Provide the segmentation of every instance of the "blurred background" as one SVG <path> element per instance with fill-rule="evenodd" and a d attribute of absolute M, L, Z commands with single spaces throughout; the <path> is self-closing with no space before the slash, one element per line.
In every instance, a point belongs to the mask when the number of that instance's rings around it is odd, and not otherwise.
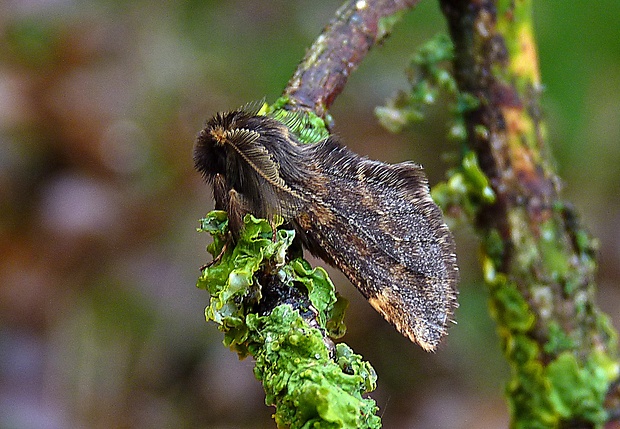
<path fill-rule="evenodd" d="M 208 294 L 194 287 L 200 266 L 210 259 L 205 250 L 210 238 L 196 232 L 198 220 L 212 208 L 210 191 L 192 167 L 191 152 L 195 136 L 210 115 L 263 97 L 275 101 L 307 48 L 340 5 L 340 1 L 222 1 L 0 0 L 0 427 L 22 429 L 87 428 L 275 428 L 260 385 L 253 377 L 251 358 L 241 361 L 221 344 L 222 334 L 203 320 Z M 586 225 L 600 240 L 599 303 L 620 329 L 620 30 L 620 1 L 558 2 L 535 1 L 535 21 L 545 93 L 543 102 L 548 121 L 549 142 L 564 184 L 564 196 L 576 205 Z M 487 294 L 476 262 L 477 242 L 469 227 L 461 225 L 455 229 L 462 275 L 457 322 L 437 354 L 425 354 L 385 323 L 341 274 L 332 270 L 335 285 L 350 300 L 345 341 L 375 366 L 380 384 L 372 396 L 379 404 L 385 428 L 506 428 L 508 419 L 502 393 L 508 374 L 487 309 Z M 372 109 L 406 84 L 404 70 L 414 49 L 445 27 L 436 1 L 426 0 L 411 12 L 384 44 L 370 53 L 332 109 L 337 132 L 354 151 L 389 163 L 412 159 L 425 165 L 432 184 L 442 180 L 449 166 L 442 154 L 457 151 L 445 138 L 449 118 L 440 106 L 429 111 L 428 120 L 396 136 L 378 127 Z"/>

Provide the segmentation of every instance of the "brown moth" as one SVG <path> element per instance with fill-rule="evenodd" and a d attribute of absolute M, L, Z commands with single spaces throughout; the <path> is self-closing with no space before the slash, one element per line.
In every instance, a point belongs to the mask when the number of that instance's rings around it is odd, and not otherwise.
<path fill-rule="evenodd" d="M 441 211 L 430 196 L 428 182 L 421 166 L 410 162 L 391 165 L 361 157 L 340 144 L 333 136 L 314 144 L 302 144 L 285 123 L 257 113 L 257 109 L 243 108 L 215 115 L 200 133 L 194 148 L 194 164 L 213 188 L 216 209 L 227 211 L 233 242 L 239 235 L 245 213 L 250 213 L 259 218 L 271 219 L 279 214 L 293 227 L 303 246 L 314 255 L 339 268 L 360 291 L 377 311 L 400 332 L 427 351 L 434 351 L 447 330 L 447 325 L 456 307 L 458 273 L 453 236 L 443 221 Z"/>

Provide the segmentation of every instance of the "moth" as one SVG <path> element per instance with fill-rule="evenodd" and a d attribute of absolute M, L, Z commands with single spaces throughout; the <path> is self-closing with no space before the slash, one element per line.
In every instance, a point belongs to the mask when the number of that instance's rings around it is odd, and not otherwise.
<path fill-rule="evenodd" d="M 287 123 L 258 113 L 258 109 L 246 107 L 232 111 L 216 114 L 199 134 L 193 152 L 195 167 L 213 188 L 216 209 L 227 211 L 233 242 L 239 235 L 245 214 L 250 213 L 259 218 L 272 219 L 277 215 L 282 216 L 295 231 L 302 245 L 314 255 L 339 268 L 382 316 L 404 335 L 427 351 L 435 351 L 446 330 L 456 305 L 458 274 L 453 236 L 443 220 L 441 211 L 431 198 L 427 179 L 421 166 L 411 162 L 391 164 L 370 160 L 349 150 L 332 136 L 316 143 L 304 144 L 292 133 Z"/>

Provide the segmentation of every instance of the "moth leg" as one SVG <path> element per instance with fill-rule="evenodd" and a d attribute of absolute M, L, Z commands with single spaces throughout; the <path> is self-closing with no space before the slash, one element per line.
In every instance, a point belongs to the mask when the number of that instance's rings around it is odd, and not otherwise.
<path fill-rule="evenodd" d="M 225 183 L 223 176 L 218 174 L 214 179 L 213 185 L 214 189 L 214 195 L 216 209 L 226 211 L 228 215 L 229 229 L 229 233 L 226 242 L 217 256 L 211 261 L 200 268 L 201 271 L 212 266 L 220 261 L 230 244 L 235 244 L 244 225 L 243 220 L 244 216 L 249 212 L 247 208 L 248 204 L 246 198 L 234 189 L 226 192 Z"/>
<path fill-rule="evenodd" d="M 226 182 L 224 176 L 218 173 L 213 178 L 213 194 L 215 202 L 215 209 L 227 211 L 229 204 L 229 195 L 226 189 Z M 219 254 L 211 261 L 199 267 L 201 272 L 219 262 L 222 258 L 227 248 L 230 241 L 232 241 L 229 233 L 227 240 Z"/>
<path fill-rule="evenodd" d="M 227 210 L 229 205 L 229 194 L 226 189 L 226 182 L 224 176 L 221 174 L 216 174 L 213 179 L 213 194 L 215 202 L 215 210 Z"/>
<path fill-rule="evenodd" d="M 272 242 L 274 242 L 274 244 L 277 240 L 277 228 L 275 223 L 273 219 L 269 219 L 269 223 L 271 227 L 272 231 Z"/>
<path fill-rule="evenodd" d="M 230 243 L 230 240 L 227 240 L 222 247 L 222 249 L 218 255 L 210 262 L 208 262 L 202 266 L 200 267 L 200 271 L 203 271 L 210 267 L 211 267 L 221 261 L 224 254 L 228 248 L 228 243 Z"/>
<path fill-rule="evenodd" d="M 243 228 L 244 224 L 243 220 L 246 214 L 250 213 L 248 200 L 240 193 L 233 189 L 228 192 L 228 207 L 227 209 L 229 225 L 229 230 L 232 234 L 234 242 L 238 240 L 240 233 Z"/>

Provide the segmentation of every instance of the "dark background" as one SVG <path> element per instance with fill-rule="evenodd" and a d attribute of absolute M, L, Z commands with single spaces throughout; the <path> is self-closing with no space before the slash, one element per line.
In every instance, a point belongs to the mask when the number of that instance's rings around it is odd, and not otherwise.
<path fill-rule="evenodd" d="M 210 191 L 193 169 L 191 158 L 193 139 L 209 115 L 264 97 L 272 102 L 281 92 L 303 54 L 339 6 L 339 1 L 133 1 L 5 0 L 0 3 L 0 428 L 109 428 L 113 427 L 244 428 L 275 428 L 260 385 L 253 377 L 251 359 L 241 360 L 221 345 L 222 334 L 203 320 L 208 294 L 194 287 L 199 267 L 211 258 L 204 251 L 209 237 L 195 232 L 199 219 L 212 208 Z M 600 238 L 599 304 L 620 328 L 620 30 L 620 1 L 559 2 L 535 1 L 535 31 L 539 45 L 549 143 L 564 183 L 564 197 L 575 203 L 589 229 Z M 487 294 L 476 262 L 477 242 L 468 225 L 455 227 L 462 278 L 458 322 L 436 354 L 426 354 L 392 329 L 338 272 L 332 279 L 352 304 L 347 314 L 347 342 L 373 364 L 379 375 L 379 387 L 372 395 L 380 406 L 385 428 L 506 428 L 507 413 L 502 394 L 509 374 L 487 311 Z M 396 136 L 378 127 L 372 109 L 406 84 L 404 69 L 416 46 L 446 28 L 435 1 L 426 0 L 410 13 L 387 41 L 368 56 L 333 107 L 336 131 L 354 151 L 389 163 L 412 159 L 425 165 L 432 185 L 443 179 L 449 164 L 442 155 L 458 149 L 445 139 L 449 118 L 441 107 L 431 108 L 426 121 Z"/>

